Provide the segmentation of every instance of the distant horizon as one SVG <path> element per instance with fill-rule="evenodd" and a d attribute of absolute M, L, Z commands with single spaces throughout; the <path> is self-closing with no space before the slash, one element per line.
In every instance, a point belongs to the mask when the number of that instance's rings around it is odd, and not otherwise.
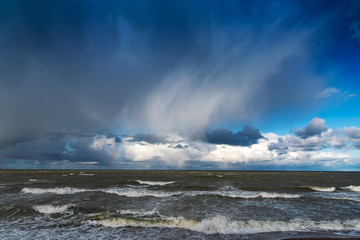
<path fill-rule="evenodd" d="M 315 173 L 327 172 L 332 173 L 330 172 L 339 173 L 355 173 L 360 172 L 360 171 L 351 170 L 349 171 L 343 171 L 327 170 L 323 171 L 317 170 L 251 170 L 229 169 L 116 169 L 112 168 L 104 169 L 49 169 L 45 168 L 41 169 L 19 169 L 13 168 L 15 169 L 0 169 L 0 171 L 54 171 L 78 171 L 82 172 L 91 171 L 183 171 L 187 172 L 188 171 L 196 171 L 203 172 L 201 171 L 216 172 L 222 172 L 220 171 L 227 172 L 305 172 L 303 173 L 310 172 L 317 172 Z"/>

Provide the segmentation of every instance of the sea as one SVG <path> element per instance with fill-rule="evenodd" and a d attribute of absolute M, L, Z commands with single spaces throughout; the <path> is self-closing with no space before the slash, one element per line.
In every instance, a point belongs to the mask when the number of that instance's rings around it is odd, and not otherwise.
<path fill-rule="evenodd" d="M 211 171 L 89 170 L 0 170 L 0 239 L 155 239 L 266 239 L 331 238 L 360 239 L 360 172 L 295 172 Z"/>

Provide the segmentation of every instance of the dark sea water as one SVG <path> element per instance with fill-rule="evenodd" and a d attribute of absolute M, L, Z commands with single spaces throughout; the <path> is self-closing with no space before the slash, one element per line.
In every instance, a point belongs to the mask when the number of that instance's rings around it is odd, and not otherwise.
<path fill-rule="evenodd" d="M 360 237 L 360 173 L 328 172 L 248 172 L 226 171 L 110 171 L 106 170 L 88 171 L 64 170 L 0 170 L 0 239 L 282 239 L 306 236 L 349 237 Z"/>

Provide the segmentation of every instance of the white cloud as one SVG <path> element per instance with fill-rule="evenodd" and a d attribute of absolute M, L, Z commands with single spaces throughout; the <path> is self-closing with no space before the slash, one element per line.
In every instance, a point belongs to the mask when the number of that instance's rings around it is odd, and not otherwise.
<path fill-rule="evenodd" d="M 357 94 L 355 94 L 346 92 L 344 93 L 343 102 L 347 102 L 348 100 L 357 96 Z"/>
<path fill-rule="evenodd" d="M 183 167 L 189 161 L 197 161 L 207 163 L 214 163 L 222 167 L 231 167 L 231 164 L 241 164 L 264 166 L 277 166 L 285 169 L 291 167 L 296 167 L 311 166 L 321 168 L 332 168 L 336 169 L 348 167 L 350 168 L 360 164 L 360 159 L 351 152 L 352 147 L 351 143 L 358 141 L 360 136 L 360 128 L 352 127 L 351 128 L 335 129 L 329 129 L 321 134 L 307 138 L 289 135 L 281 136 L 274 133 L 263 133 L 264 138 L 259 140 L 258 143 L 246 147 L 242 146 L 234 146 L 222 144 L 215 144 L 187 139 L 183 137 L 174 135 L 171 137 L 178 140 L 181 139 L 181 145 L 186 147 L 180 148 L 176 148 L 177 143 L 160 143 L 136 142 L 129 138 L 122 143 L 124 151 L 124 158 L 131 161 L 138 162 L 144 162 L 159 161 L 170 167 Z M 116 149 L 116 145 L 107 145 L 111 147 L 107 151 L 112 155 Z"/>
<path fill-rule="evenodd" d="M 326 98 L 330 97 L 334 94 L 339 92 L 339 90 L 335 88 L 327 88 L 317 94 L 315 97 L 318 98 Z"/>

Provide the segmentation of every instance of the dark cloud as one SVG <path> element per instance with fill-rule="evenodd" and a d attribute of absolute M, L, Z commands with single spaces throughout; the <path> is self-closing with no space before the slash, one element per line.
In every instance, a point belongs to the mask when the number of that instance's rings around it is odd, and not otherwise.
<path fill-rule="evenodd" d="M 67 161 L 76 163 L 83 162 L 98 162 L 103 166 L 107 166 L 111 161 L 110 157 L 103 147 L 98 147 L 94 145 L 94 141 L 99 138 L 113 140 L 113 144 L 122 144 L 116 141 L 116 138 L 109 138 L 104 135 L 100 136 L 96 135 L 92 136 L 85 135 L 65 134 L 55 134 L 51 137 L 42 137 L 34 140 L 18 143 L 12 146 L 9 146 L 0 151 L 0 159 L 8 159 L 31 160 L 43 162 L 54 161 Z M 107 146 L 110 143 L 106 143 Z"/>
<path fill-rule="evenodd" d="M 177 144 L 177 145 L 172 147 L 172 148 L 177 149 L 185 149 L 190 147 L 187 145 Z"/>
<path fill-rule="evenodd" d="M 279 137 L 277 142 L 273 142 L 268 145 L 268 149 L 271 151 L 275 150 L 276 151 L 279 153 L 283 154 L 287 153 L 287 152 L 289 149 L 285 141 L 282 137 Z"/>
<path fill-rule="evenodd" d="M 205 131 L 203 140 L 210 143 L 217 144 L 223 144 L 239 146 L 249 146 L 258 142 L 259 139 L 264 138 L 261 134 L 259 130 L 254 128 L 250 126 L 245 126 L 242 131 L 235 133 L 227 129 L 218 129 Z"/>
<path fill-rule="evenodd" d="M 325 120 L 317 117 L 315 117 L 309 122 L 305 128 L 298 130 L 295 129 L 291 131 L 294 133 L 298 136 L 303 138 L 307 138 L 312 136 L 319 135 L 323 132 L 327 130 L 328 128 L 325 124 Z"/>

